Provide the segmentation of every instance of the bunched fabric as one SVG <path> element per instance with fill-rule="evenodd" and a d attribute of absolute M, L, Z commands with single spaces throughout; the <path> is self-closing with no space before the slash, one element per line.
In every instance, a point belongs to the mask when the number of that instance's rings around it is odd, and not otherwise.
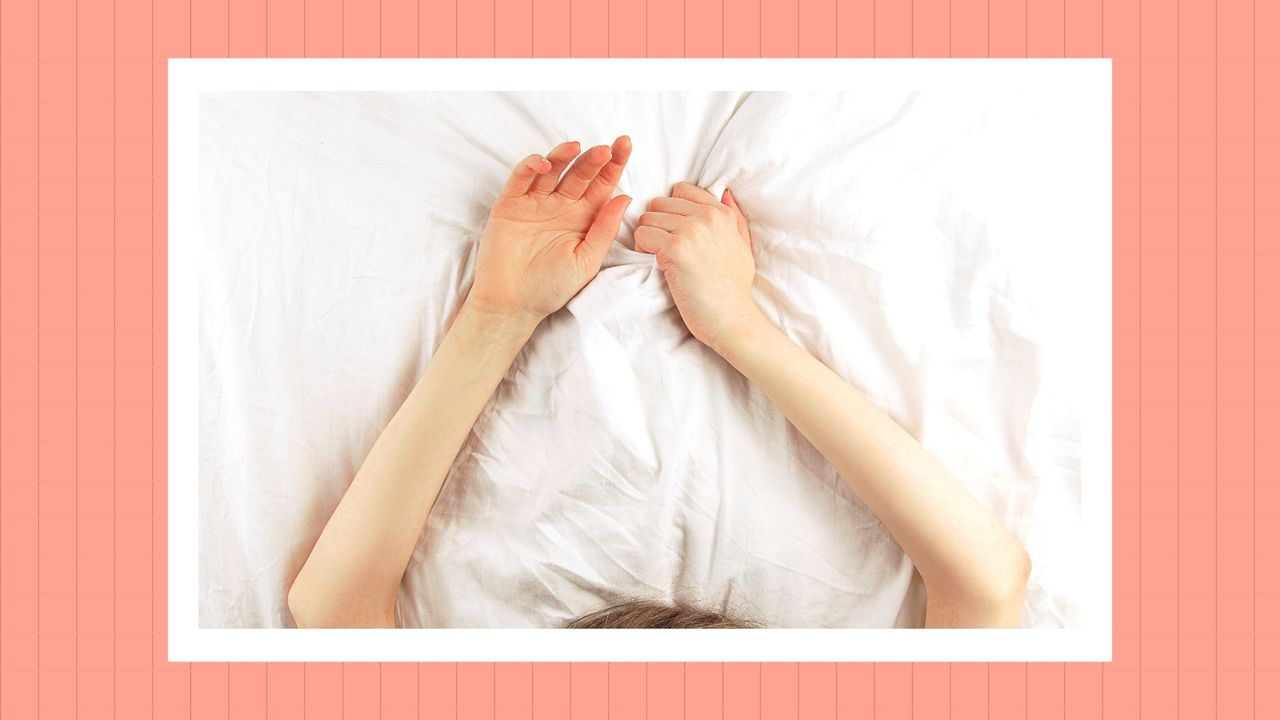
<path fill-rule="evenodd" d="M 570 138 L 592 145 L 629 133 L 636 148 L 618 190 L 637 198 L 599 276 L 537 330 L 477 423 L 446 481 L 402 584 L 397 619 L 409 627 L 554 627 L 606 606 L 635 599 L 665 599 L 732 613 L 778 627 L 889 627 L 921 624 L 924 591 L 908 559 L 833 470 L 760 393 L 685 330 L 650 256 L 631 251 L 633 224 L 649 198 L 686 179 L 717 193 L 729 186 L 750 218 L 759 264 L 754 295 L 765 313 L 791 337 L 889 411 L 1021 539 L 1035 562 L 1023 624 L 1036 627 L 1077 627 L 1085 620 L 1074 590 L 1094 580 L 1072 553 L 1081 538 L 1079 387 L 1069 351 L 1090 332 L 1062 308 L 1083 277 L 1070 203 L 1037 195 L 1027 178 L 1078 162 L 1054 141 L 1067 127 L 1069 93 L 923 93 L 906 90 L 859 93 L 531 93 L 523 94 L 229 93 L 204 96 L 201 107 L 200 625 L 207 627 L 287 627 L 286 589 L 367 452 L 424 368 L 469 287 L 476 246 L 490 204 L 516 160 Z"/>

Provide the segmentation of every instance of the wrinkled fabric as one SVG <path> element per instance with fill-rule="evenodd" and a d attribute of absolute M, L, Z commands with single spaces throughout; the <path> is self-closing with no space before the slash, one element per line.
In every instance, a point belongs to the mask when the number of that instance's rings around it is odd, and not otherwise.
<path fill-rule="evenodd" d="M 287 627 L 286 588 L 374 441 L 421 374 L 471 285 L 476 247 L 490 204 L 517 160 L 569 138 L 596 145 L 630 133 L 635 150 L 618 190 L 637 197 L 598 277 L 540 326 L 481 415 L 453 466 L 406 572 L 397 607 L 401 625 L 437 627 L 554 627 L 608 605 L 635 598 L 678 600 L 738 613 L 777 627 L 902 627 L 922 624 L 924 590 L 908 558 L 832 468 L 755 387 L 687 333 L 651 257 L 631 250 L 633 228 L 647 200 L 685 179 L 718 193 L 728 185 L 749 216 L 758 260 L 756 301 L 786 333 L 900 421 L 1024 542 L 1035 564 L 1023 622 L 1028 627 L 1077 627 L 1084 621 L 1072 591 L 1085 572 L 1070 559 L 1080 535 L 1079 413 L 1068 368 L 1050 352 L 1071 340 L 1068 327 L 1046 328 L 1047 312 L 1067 286 L 1055 258 L 1070 253 L 1047 219 L 1007 205 L 1008 193 L 1058 158 L 1043 141 L 1066 129 L 1049 93 L 1032 104 L 1017 94 L 923 93 L 512 93 L 508 94 L 236 93 L 205 95 L 201 101 L 200 474 L 200 625 L 207 627 Z"/>

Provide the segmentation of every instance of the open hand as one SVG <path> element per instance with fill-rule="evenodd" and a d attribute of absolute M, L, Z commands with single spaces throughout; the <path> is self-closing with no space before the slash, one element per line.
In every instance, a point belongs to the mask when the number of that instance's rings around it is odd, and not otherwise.
<path fill-rule="evenodd" d="M 560 308 L 597 274 L 604 257 L 617 234 L 624 213 L 632 198 L 625 196 L 611 197 L 631 153 L 631 139 L 622 135 L 611 146 L 596 146 L 579 155 L 580 145 L 575 141 L 560 144 L 545 156 L 531 155 L 517 165 L 493 206 L 479 245 L 476 274 L 467 302 L 480 310 L 508 316 L 515 315 L 537 322 Z"/>
<path fill-rule="evenodd" d="M 683 320 L 695 337 L 723 355 L 723 345 L 742 323 L 755 320 L 760 314 L 750 294 L 755 267 L 747 221 L 731 192 L 726 189 L 720 202 L 708 191 L 688 183 L 678 183 L 669 197 L 654 198 L 641 216 L 634 236 L 636 250 L 654 254 Z"/>

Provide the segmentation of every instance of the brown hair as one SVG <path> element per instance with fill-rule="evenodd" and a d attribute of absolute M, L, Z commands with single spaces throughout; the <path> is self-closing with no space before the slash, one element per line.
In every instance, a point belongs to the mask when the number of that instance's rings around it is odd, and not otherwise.
<path fill-rule="evenodd" d="M 650 601 L 634 601 L 613 606 L 581 617 L 569 623 L 566 627 L 572 629 L 731 629 L 759 628 L 758 623 L 681 604 L 672 604 Z"/>

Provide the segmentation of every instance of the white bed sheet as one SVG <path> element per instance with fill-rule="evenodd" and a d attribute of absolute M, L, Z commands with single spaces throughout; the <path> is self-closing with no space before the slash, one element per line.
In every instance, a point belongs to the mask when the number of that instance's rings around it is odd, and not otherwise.
<path fill-rule="evenodd" d="M 1078 381 L 1070 349 L 1095 331 L 1071 316 L 1069 298 L 1088 272 L 1079 261 L 1072 204 L 1034 191 L 1044 173 L 1088 171 L 1054 137 L 1072 131 L 1071 94 L 1029 87 L 980 92 L 958 87 L 954 92 L 605 94 L 221 93 L 201 101 L 200 624 L 205 627 L 287 627 L 286 587 L 366 453 L 421 373 L 471 282 L 475 246 L 490 203 L 515 160 L 571 137 L 593 145 L 628 132 L 636 147 L 619 189 L 637 198 L 598 278 L 540 327 L 481 416 L 448 478 L 405 576 L 399 599 L 400 622 L 408 626 L 499 627 L 558 626 L 581 614 L 630 598 L 673 598 L 738 612 L 780 627 L 886 627 L 919 625 L 924 593 L 908 559 L 830 467 L 757 390 L 687 333 L 649 256 L 631 251 L 631 232 L 645 201 L 684 179 L 716 190 L 730 185 L 748 213 L 758 252 L 757 300 L 788 334 L 896 417 L 1023 540 L 1035 562 L 1023 625 L 1074 628 L 1085 622 L 1075 590 L 1095 580 L 1071 551 L 1081 540 Z"/>

